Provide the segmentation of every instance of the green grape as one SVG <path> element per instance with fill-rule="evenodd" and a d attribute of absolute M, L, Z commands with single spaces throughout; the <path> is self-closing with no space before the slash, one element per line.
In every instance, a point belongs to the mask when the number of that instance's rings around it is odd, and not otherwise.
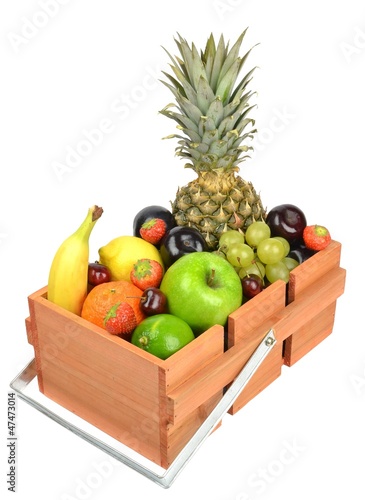
<path fill-rule="evenodd" d="M 295 259 L 288 257 L 284 257 L 282 260 L 282 261 L 286 266 L 289 270 L 290 271 L 299 265 L 299 262 Z"/>
<path fill-rule="evenodd" d="M 249 265 L 254 258 L 254 252 L 252 248 L 248 245 L 243 243 L 232 246 L 228 249 L 227 254 L 227 260 L 235 267 L 244 267 L 247 265 Z"/>
<path fill-rule="evenodd" d="M 286 284 L 287 282 L 288 284 L 290 271 L 282 261 L 280 261 L 273 264 L 267 264 L 266 267 L 266 277 L 270 283 L 273 283 L 278 280 L 283 280 Z"/>
<path fill-rule="evenodd" d="M 257 254 L 260 260 L 265 264 L 272 264 L 276 263 L 280 261 L 284 258 L 285 254 L 285 249 L 282 243 L 278 240 L 274 238 L 268 238 L 261 241 L 257 248 Z"/>
<path fill-rule="evenodd" d="M 260 242 L 265 239 L 270 238 L 271 234 L 270 227 L 265 222 L 261 221 L 256 221 L 251 224 L 248 227 L 245 234 L 245 241 L 252 247 L 257 247 Z"/>
<path fill-rule="evenodd" d="M 285 257 L 289 254 L 290 250 L 290 245 L 288 241 L 284 238 L 279 236 L 275 236 L 274 238 L 282 242 L 283 245 L 285 250 L 285 254 L 284 257 Z"/>
<path fill-rule="evenodd" d="M 222 233 L 219 239 L 219 243 L 218 248 L 225 253 L 227 253 L 228 249 L 232 246 L 238 244 L 242 244 L 245 242 L 244 238 L 244 234 L 238 231 L 234 230 L 229 230 L 223 233 Z"/>
<path fill-rule="evenodd" d="M 261 262 L 256 259 L 254 259 L 253 263 L 250 264 L 250 265 L 240 269 L 238 275 L 239 273 L 240 278 L 244 277 L 248 274 L 253 274 L 257 275 L 263 279 L 265 275 L 265 267 Z"/>

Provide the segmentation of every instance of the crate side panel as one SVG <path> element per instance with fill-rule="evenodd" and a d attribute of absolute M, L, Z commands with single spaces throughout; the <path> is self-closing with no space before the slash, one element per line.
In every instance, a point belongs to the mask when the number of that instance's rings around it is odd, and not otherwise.
<path fill-rule="evenodd" d="M 304 325 L 284 341 L 284 365 L 291 366 L 294 364 L 326 338 L 332 333 L 334 323 L 336 306 L 336 302 L 333 302 L 317 315 L 313 317 Z"/>
<path fill-rule="evenodd" d="M 187 415 L 184 420 L 177 425 L 168 425 L 166 428 L 166 455 L 162 457 L 162 466 L 166 468 L 170 465 L 179 453 L 213 410 L 222 397 L 223 393 L 220 391 L 215 395 L 213 396 L 203 404 Z"/>
<path fill-rule="evenodd" d="M 291 271 L 288 286 L 288 303 L 290 303 L 306 288 L 313 285 L 320 278 L 326 274 L 332 269 L 340 266 L 341 245 L 338 241 L 333 241 L 325 249 L 318 252 Z"/>
<path fill-rule="evenodd" d="M 279 343 L 274 346 L 272 350 L 251 379 L 241 394 L 234 403 L 229 411 L 229 413 L 233 415 L 243 408 L 244 406 L 278 378 L 281 374 L 282 364 L 282 343 Z"/>
<path fill-rule="evenodd" d="M 158 405 L 157 376 L 157 368 L 152 364 L 146 363 L 144 359 L 140 359 L 134 354 L 124 348 L 124 341 L 120 340 L 120 343 L 111 343 L 107 342 L 103 346 L 103 339 L 90 333 L 87 329 L 84 333 L 80 330 L 78 335 L 64 344 L 65 348 L 60 348 L 60 344 L 57 340 L 57 331 L 53 337 L 52 332 L 46 325 L 39 321 L 39 341 L 41 356 L 46 361 L 42 363 L 44 380 L 51 361 L 53 369 L 57 365 L 61 371 L 75 376 L 94 387 L 96 391 L 113 393 L 118 390 L 118 395 L 134 404 L 146 406 L 148 408 Z M 51 331 L 51 335 L 46 333 Z"/>
<path fill-rule="evenodd" d="M 72 374 L 66 373 L 57 365 L 47 370 L 45 376 L 45 395 L 54 401 L 125 445 L 149 459 L 160 465 L 161 461 L 158 416 L 141 407 L 142 414 L 135 405 L 131 406 L 130 402 L 124 400 L 109 393 L 100 394 L 93 385 L 82 380 Z M 69 385 L 66 393 L 65 389 L 65 383 Z"/>
<path fill-rule="evenodd" d="M 34 345 L 33 339 L 32 326 L 31 322 L 31 318 L 30 316 L 25 319 L 25 326 L 26 330 L 27 340 L 30 345 Z"/>
<path fill-rule="evenodd" d="M 285 313 L 286 293 L 286 284 L 282 281 L 277 281 L 271 285 L 255 297 L 242 306 L 239 310 L 231 315 L 229 326 L 229 343 L 235 345 L 240 340 L 244 340 L 248 343 L 253 341 L 253 345 L 246 358 L 246 362 L 269 330 L 270 330 L 281 315 Z M 231 415 L 235 413 L 244 406 L 252 399 L 281 375 L 282 361 L 282 342 L 278 342 L 272 351 L 249 382 L 230 410 Z"/>
<path fill-rule="evenodd" d="M 274 329 L 277 340 L 282 342 L 296 332 L 301 328 L 305 329 L 310 320 L 323 312 L 326 308 L 332 304 L 343 294 L 345 283 L 346 271 L 339 267 L 335 267 L 326 274 L 318 279 L 312 286 L 306 288 L 298 295 L 294 301 L 287 305 L 284 312 L 275 324 Z"/>
<path fill-rule="evenodd" d="M 231 347 L 240 340 L 245 339 L 252 338 L 252 336 L 262 324 L 268 320 L 271 316 L 281 311 L 285 308 L 286 298 L 286 284 L 282 281 L 277 281 L 265 289 L 255 297 L 249 300 L 228 317 L 228 347 Z M 259 337 L 262 335 L 260 330 Z"/>
<path fill-rule="evenodd" d="M 30 315 L 26 322 L 26 328 L 28 341 L 30 340 L 31 345 L 33 345 L 35 358 L 35 362 L 37 374 L 37 379 L 39 390 L 43 393 L 43 382 L 42 373 L 41 358 L 39 349 L 37 325 L 35 315 L 35 304 L 38 299 L 42 297 L 45 292 L 46 294 L 46 290 L 44 288 L 36 292 L 35 292 L 28 297 L 28 306 Z"/>
<path fill-rule="evenodd" d="M 74 325 L 71 335 L 66 323 L 60 325 L 58 314 L 49 310 L 42 304 L 35 304 L 35 314 L 37 319 L 38 339 L 42 365 L 43 377 L 51 361 L 53 368 L 56 364 L 69 373 L 86 380 L 100 390 L 114 392 L 123 388 L 125 395 L 133 400 L 150 401 L 154 404 L 158 404 L 158 367 L 152 363 L 125 348 L 126 342 L 121 339 L 113 337 L 106 332 L 104 336 L 82 324 Z M 54 317 L 58 321 L 53 321 Z"/>
<path fill-rule="evenodd" d="M 215 325 L 168 359 L 164 365 L 159 371 L 160 379 L 160 430 L 161 452 L 163 454 L 162 463 L 164 467 L 168 466 L 198 428 L 211 410 L 222 396 L 222 390 L 217 391 L 217 394 L 209 398 L 202 398 L 198 407 L 191 408 L 187 402 L 184 406 L 186 415 L 182 424 L 177 425 L 171 425 L 167 406 L 168 393 L 190 380 L 195 379 L 201 380 L 200 374 L 208 367 L 222 356 L 224 351 L 224 328 L 219 325 Z"/>
<path fill-rule="evenodd" d="M 131 406 L 140 413 L 148 415 L 152 410 L 156 411 L 158 407 L 158 396 L 156 379 L 149 377 L 146 369 L 146 376 L 143 384 L 136 384 L 134 379 L 139 376 L 136 369 L 133 376 L 133 370 L 119 369 L 118 365 L 110 362 L 110 370 L 106 375 L 104 369 L 100 369 L 95 362 L 95 368 L 93 371 L 88 364 L 89 357 L 87 351 L 85 357 L 82 362 L 77 363 L 75 359 L 67 355 L 63 356 L 59 356 L 48 362 L 47 367 L 43 375 L 45 390 L 47 387 L 49 373 L 56 371 L 61 379 L 61 384 L 66 386 L 66 380 L 77 380 L 78 385 L 91 388 L 99 398 L 110 395 L 118 402 L 127 406 Z"/>
<path fill-rule="evenodd" d="M 166 360 L 161 370 L 165 373 L 165 378 L 161 377 L 162 395 L 166 396 L 167 392 L 172 390 L 189 378 L 198 372 L 217 357 L 223 353 L 224 347 L 224 329 L 221 325 L 216 325 L 211 328 L 197 337 L 190 343 L 182 349 Z"/>

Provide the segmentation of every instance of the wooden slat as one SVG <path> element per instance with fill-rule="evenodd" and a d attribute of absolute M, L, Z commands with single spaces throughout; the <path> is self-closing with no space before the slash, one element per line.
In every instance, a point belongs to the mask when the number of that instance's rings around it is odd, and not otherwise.
<path fill-rule="evenodd" d="M 265 389 L 272 383 L 280 377 L 283 362 L 282 353 L 282 343 L 280 343 L 275 345 L 267 357 L 251 379 L 244 390 L 233 405 L 229 411 L 229 413 L 233 415 L 241 409 L 250 401 Z"/>
<path fill-rule="evenodd" d="M 336 301 L 329 304 L 328 308 L 316 315 L 313 313 L 309 316 L 305 324 L 297 328 L 284 342 L 284 365 L 291 366 L 316 346 L 332 332 L 334 321 L 334 316 L 336 305 Z M 310 293 L 318 288 L 317 280 L 321 277 L 325 277 L 331 270 L 338 268 L 340 264 L 341 244 L 333 240 L 327 248 L 317 253 L 291 272 L 288 287 L 288 302 L 296 302 L 307 289 Z M 319 295 L 317 300 L 323 300 Z"/>
<path fill-rule="evenodd" d="M 167 468 L 200 426 L 218 403 L 222 397 L 222 390 L 190 413 L 181 421 L 176 425 L 167 424 L 167 437 L 168 447 L 162 447 L 165 451 L 166 455 L 162 457 L 162 466 Z M 215 430 L 221 426 L 221 421 L 215 428 Z"/>
<path fill-rule="evenodd" d="M 215 325 L 196 338 L 190 343 L 165 361 L 161 367 L 162 372 L 165 374 L 165 379 L 160 381 L 163 385 L 162 389 L 165 396 L 168 391 L 172 390 L 194 374 L 200 371 L 203 367 L 222 354 L 224 350 L 224 328 L 220 325 Z"/>
<path fill-rule="evenodd" d="M 41 364 L 41 355 L 39 350 L 38 339 L 38 327 L 35 314 L 34 308 L 36 300 L 45 296 L 47 292 L 47 288 L 45 287 L 35 292 L 28 297 L 28 304 L 30 316 L 29 315 L 30 320 L 27 326 L 27 334 L 28 336 L 28 331 L 31 332 L 31 345 L 33 345 L 35 356 L 35 361 L 37 373 L 37 379 L 39 390 L 43 393 L 43 382 Z"/>
<path fill-rule="evenodd" d="M 302 328 L 312 319 L 337 300 L 344 292 L 346 271 L 339 267 L 333 269 L 316 281 L 314 285 L 306 288 L 296 299 L 285 308 L 285 314 L 278 320 L 274 326 L 275 334 L 278 342 L 282 342 L 295 332 Z"/>
<path fill-rule="evenodd" d="M 228 326 L 228 345 L 232 346 L 240 340 L 247 340 L 254 339 L 257 346 L 265 334 L 271 327 L 277 315 L 284 310 L 286 302 L 286 284 L 282 281 L 277 281 L 265 289 L 258 295 L 247 302 L 236 311 L 230 315 Z M 275 347 L 247 385 L 244 391 L 237 399 L 228 412 L 234 414 L 281 375 L 282 362 L 282 345 Z"/>
<path fill-rule="evenodd" d="M 222 396 L 222 391 L 205 401 L 197 408 L 193 409 L 179 425 L 171 425 L 167 417 L 167 398 L 166 394 L 191 377 L 199 373 L 201 369 L 223 354 L 224 348 L 224 329 L 221 325 L 216 325 L 199 336 L 193 341 L 181 350 L 176 353 L 165 361 L 164 366 L 159 369 L 160 375 L 160 430 L 161 452 L 161 465 L 167 468 L 173 460 L 196 431 L 201 424 L 205 417 L 213 408 Z"/>
<path fill-rule="evenodd" d="M 25 320 L 25 325 L 26 329 L 27 339 L 29 344 L 33 345 L 33 338 L 32 329 L 31 318 L 29 317 L 28 316 Z"/>
<path fill-rule="evenodd" d="M 259 294 L 247 302 L 229 316 L 228 321 L 228 347 L 232 347 L 236 342 L 242 339 L 249 339 L 260 326 L 275 314 L 283 310 L 286 302 L 286 284 L 282 281 L 277 281 L 265 289 Z"/>
<path fill-rule="evenodd" d="M 284 364 L 287 366 L 292 366 L 327 337 L 332 333 L 334 323 L 336 306 L 336 302 L 332 302 L 328 307 L 312 318 L 301 327 L 293 334 L 286 339 L 284 343 Z"/>
<path fill-rule="evenodd" d="M 333 268 L 340 267 L 341 244 L 336 241 L 331 241 L 331 243 L 323 250 L 317 253 L 290 272 L 290 275 L 288 287 L 288 303 L 292 302 L 305 288 L 315 285 L 316 281 L 323 276 L 324 276 Z"/>

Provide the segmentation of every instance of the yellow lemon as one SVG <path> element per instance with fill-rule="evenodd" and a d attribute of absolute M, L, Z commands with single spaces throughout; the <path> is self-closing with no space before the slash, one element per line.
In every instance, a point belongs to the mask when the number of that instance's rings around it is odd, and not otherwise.
<path fill-rule="evenodd" d="M 112 280 L 117 281 L 122 280 L 126 280 L 130 281 L 130 274 L 136 261 L 140 259 L 151 259 L 157 261 L 164 267 L 161 255 L 158 249 L 152 244 L 136 236 L 120 236 L 112 240 L 107 244 L 99 249 L 99 262 L 109 268 L 112 276 Z"/>

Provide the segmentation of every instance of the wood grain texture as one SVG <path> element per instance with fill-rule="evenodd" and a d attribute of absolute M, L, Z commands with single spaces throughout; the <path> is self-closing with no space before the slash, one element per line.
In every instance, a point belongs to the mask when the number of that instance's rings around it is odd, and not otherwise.
<path fill-rule="evenodd" d="M 305 289 L 315 284 L 318 279 L 326 275 L 333 268 L 340 267 L 341 244 L 338 242 L 333 240 L 325 249 L 315 254 L 290 272 L 290 275 L 288 289 L 288 303 L 290 303 Z"/>
<path fill-rule="evenodd" d="M 284 364 L 287 366 L 292 366 L 321 342 L 332 333 L 334 323 L 336 306 L 336 302 L 332 302 L 322 311 L 308 320 L 304 325 L 297 329 L 295 333 L 288 337 L 284 342 L 284 347 L 283 351 L 284 359 Z"/>
<path fill-rule="evenodd" d="M 332 241 L 327 248 L 317 253 L 291 272 L 288 287 L 288 304 L 295 303 L 295 313 L 303 319 L 303 311 L 307 312 L 306 322 L 299 321 L 296 326 L 292 325 L 292 335 L 285 338 L 284 345 L 284 365 L 291 366 L 297 362 L 330 334 L 333 329 L 336 301 L 344 292 L 346 272 L 340 267 L 341 245 L 338 241 Z M 288 310 L 293 316 L 290 306 Z"/>

